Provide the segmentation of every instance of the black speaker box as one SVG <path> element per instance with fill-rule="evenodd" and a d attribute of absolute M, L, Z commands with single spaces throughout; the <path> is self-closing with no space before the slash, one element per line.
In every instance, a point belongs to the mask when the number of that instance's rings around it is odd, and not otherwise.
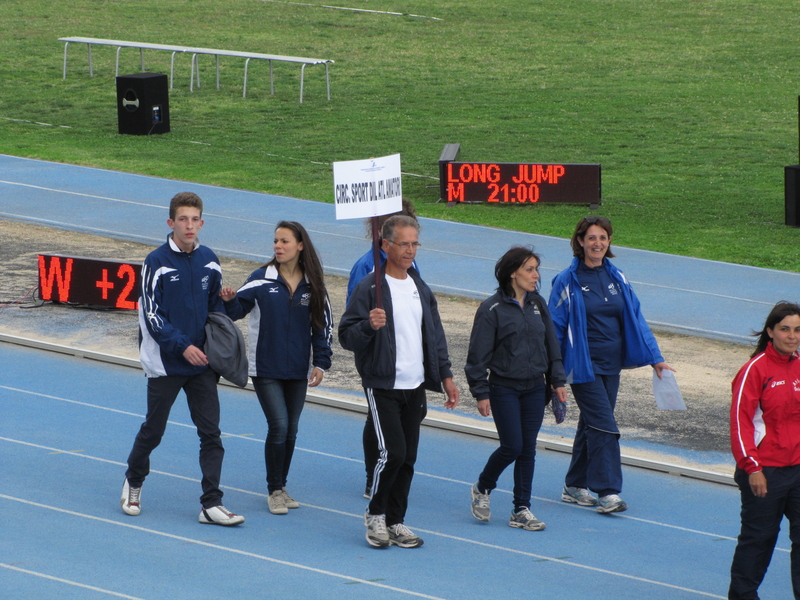
<path fill-rule="evenodd" d="M 785 166 L 785 223 L 787 226 L 800 227 L 800 165 L 794 165 L 790 166 Z"/>
<path fill-rule="evenodd" d="M 145 135 L 166 133 L 170 131 L 168 85 L 168 78 L 166 74 L 148 73 L 138 73 L 130 75 L 117 76 L 116 80 L 119 134 Z"/>

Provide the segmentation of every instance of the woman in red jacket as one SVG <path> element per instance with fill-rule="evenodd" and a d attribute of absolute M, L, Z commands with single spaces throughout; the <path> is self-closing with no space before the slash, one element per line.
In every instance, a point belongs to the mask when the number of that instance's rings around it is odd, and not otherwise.
<path fill-rule="evenodd" d="M 793 546 L 800 544 L 800 356 L 797 351 L 800 344 L 800 305 L 781 301 L 770 312 L 751 358 L 739 371 L 732 384 L 732 403 L 730 415 L 731 446 L 737 465 L 735 479 L 741 491 L 741 529 L 731 568 L 730 599 L 758 599 L 757 590 L 767 572 L 784 514 L 790 522 L 790 537 Z M 793 551 L 791 558 L 791 573 L 795 599 L 800 597 L 800 554 Z"/>

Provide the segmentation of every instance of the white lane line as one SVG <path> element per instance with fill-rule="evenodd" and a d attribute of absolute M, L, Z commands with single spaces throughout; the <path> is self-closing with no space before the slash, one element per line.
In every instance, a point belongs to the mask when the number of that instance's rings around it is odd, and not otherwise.
<path fill-rule="evenodd" d="M 163 206 L 134 201 L 70 191 L 4 180 L 0 180 L 0 184 L 14 185 L 52 192 L 135 205 L 163 210 Z M 640 281 L 631 280 L 632 284 L 686 293 L 770 306 L 773 302 L 768 302 L 699 290 L 662 285 Z M 426 247 L 424 251 L 494 262 L 496 257 L 469 255 L 463 253 Z M 271 226 L 275 223 L 254 221 L 250 218 L 240 218 L 217 214 L 209 212 L 206 216 L 258 225 Z M 361 237 L 318 230 L 308 230 L 312 234 L 361 240 Z M 483 293 L 471 290 L 456 288 L 447 288 L 456 291 L 466 292 L 470 294 Z M 116 232 L 93 228 L 85 228 L 90 230 L 112 235 Z M 50 223 L 65 226 L 70 224 L 61 223 L 39 219 L 34 219 L 46 223 Z M 31 219 L 31 217 L 20 215 L 8 215 L 15 218 Z"/>
<path fill-rule="evenodd" d="M 45 398 L 144 419 L 144 415 L 46 394 L 0 385 L 0 389 L 4 389 L 16 392 Z M 620 513 L 616 513 L 615 518 L 627 519 L 662 527 L 710 537 L 717 539 L 736 541 L 734 537 L 684 527 L 667 523 L 640 518 Z M 42 446 L 0 436 L 1 440 L 37 447 L 66 454 L 71 454 L 122 466 L 128 466 L 124 463 L 98 458 L 76 452 Z M 350 462 L 363 463 L 362 459 L 343 456 L 304 448 L 298 446 L 295 450 Z M 414 471 L 416 475 L 468 486 L 472 486 L 472 482 L 463 481 L 420 471 Z M 256 438 L 251 434 L 222 433 L 227 438 L 236 438 L 257 443 L 264 444 L 265 440 Z M 586 508 L 560 502 L 551 498 L 532 496 L 535 500 L 561 505 L 567 509 L 580 510 L 586 510 Z M 191 424 L 181 423 L 170 420 L 167 424 L 194 430 L 195 426 Z M 512 494 L 510 490 L 496 488 L 496 492 Z M 228 488 L 239 492 L 252 493 L 245 490 L 234 488 Z M 158 471 L 151 472 L 177 477 L 181 477 Z M 775 548 L 782 552 L 790 552 L 790 549 Z M 192 481 L 196 480 L 189 478 L 184 478 Z M 316 507 L 322 510 L 327 510 L 321 507 Z"/>
<path fill-rule="evenodd" d="M 714 598 L 726 598 L 717 595 L 664 582 L 574 562 L 554 557 L 478 541 L 427 529 L 415 528 L 420 532 L 430 535 L 473 545 L 530 557 L 539 560 L 551 561 L 568 566 L 649 584 L 693 593 Z M 361 520 L 363 515 L 351 513 L 344 511 L 303 502 L 303 506 L 313 509 Z M 710 536 L 723 539 L 735 539 L 724 536 L 714 536 L 708 533 L 633 517 L 627 517 L 632 520 L 657 525 L 664 526 L 687 532 Z M 87 455 L 70 452 L 62 452 L 80 458 L 84 458 L 114 465 L 125 466 L 125 463 Z M 152 469 L 151 473 L 188 481 L 199 483 L 199 479 Z M 0 440 L 46 450 L 54 450 L 46 446 L 0 436 Z M 260 493 L 225 485 L 219 486 L 224 489 L 254 496 L 267 497 Z M 548 498 L 538 498 L 534 496 L 534 499 L 550 502 L 556 502 Z M 626 518 L 627 515 L 614 515 L 618 518 Z M 240 436 L 244 439 L 253 439 Z M 0 498 L 5 497 L 0 493 Z M 117 521 L 108 521 L 113 523 Z"/>
<path fill-rule="evenodd" d="M 134 201 L 126 200 L 118 198 L 108 197 L 84 193 L 85 192 L 77 192 L 54 188 L 50 188 L 42 186 L 4 180 L 0 180 L 0 184 L 10 185 L 29 188 L 44 191 L 96 199 L 135 205 L 163 210 L 163 206 Z"/>
<path fill-rule="evenodd" d="M 298 563 L 277 559 L 272 557 L 195 539 L 117 521 L 73 511 L 11 496 L 0 494 L 0 498 L 43 509 L 116 526 L 180 541 L 251 558 L 332 577 L 350 582 L 355 582 L 412 596 L 434 600 L 444 600 L 442 598 L 379 583 L 339 573 L 312 567 Z"/>
<path fill-rule="evenodd" d="M 546 560 L 585 570 L 596 572 L 659 586 L 693 593 L 714 598 L 725 598 L 710 593 L 674 585 L 672 584 L 582 564 L 553 557 L 482 542 L 431 530 L 416 528 L 422 533 L 483 547 L 531 557 L 540 560 Z M 303 506 L 317 510 L 362 520 L 364 515 L 350 513 L 335 509 L 303 503 Z M 122 466 L 127 466 L 120 462 L 73 452 L 63 451 L 62 454 L 67 454 L 81 458 L 86 458 L 100 462 Z M 55 448 L 0 436 L 0 440 L 46 450 L 53 450 Z M 151 469 L 151 473 L 188 481 L 199 483 L 199 479 Z M 260 493 L 225 485 L 219 486 L 224 489 L 254 496 L 266 497 Z M 102 521 L 122 525 L 121 523 L 96 517 L 90 517 Z M 62 509 L 52 508 L 57 510 L 78 516 L 85 516 Z M 661 523 L 633 518 L 634 520 L 661 525 Z M 690 532 L 694 530 L 677 527 L 673 528 Z M 19 501 L 40 506 L 45 506 L 23 500 Z M 0 494 L 0 498 L 16 499 Z M 250 437 L 238 436 L 243 439 L 252 440 Z M 621 518 L 626 515 L 614 515 Z M 555 501 L 548 499 L 542 499 L 551 502 Z M 702 532 L 697 532 L 706 535 L 712 535 Z"/>
<path fill-rule="evenodd" d="M 71 511 L 31 501 L 0 494 L 1 498 L 80 517 L 154 534 L 186 542 L 194 543 L 212 548 L 331 576 L 351 581 L 355 581 L 419 597 L 435 599 L 435 597 L 336 573 L 249 552 L 170 534 L 108 519 Z M 724 600 L 726 596 L 721 596 L 707 592 L 628 574 L 526 551 L 442 533 L 438 531 L 416 528 L 420 532 L 430 535 L 472 545 L 556 563 L 571 567 L 657 586 Z M 360 521 L 364 516 L 304 503 L 305 507 L 354 518 Z M 169 476 L 190 479 L 185 477 L 162 473 Z M 237 490 L 256 495 L 261 495 L 243 490 Z M 234 489 L 227 486 L 220 486 L 229 489 Z"/>
<path fill-rule="evenodd" d="M 143 600 L 140 598 L 136 597 L 97 587 L 57 577 L 38 572 L 20 568 L 13 565 L 0 563 L 0 568 L 4 568 L 26 574 L 77 587 L 129 600 Z"/>
<path fill-rule="evenodd" d="M 734 296 L 703 291 L 656 284 L 652 283 L 630 280 L 631 283 L 637 286 L 644 286 L 680 292 L 702 295 L 731 300 L 747 302 L 765 305 L 774 306 L 773 302 L 762 301 Z"/>

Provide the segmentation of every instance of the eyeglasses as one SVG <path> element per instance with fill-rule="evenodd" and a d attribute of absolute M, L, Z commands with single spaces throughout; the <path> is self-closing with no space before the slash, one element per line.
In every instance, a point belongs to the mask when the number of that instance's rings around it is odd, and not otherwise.
<path fill-rule="evenodd" d="M 390 240 L 386 240 L 391 244 L 398 246 L 402 250 L 404 251 L 410 248 L 416 250 L 421 247 L 422 244 L 418 242 L 405 242 L 397 243 Z"/>
<path fill-rule="evenodd" d="M 606 224 L 610 223 L 609 219 L 603 217 L 595 216 L 584 217 L 584 221 L 588 224 L 604 223 Z"/>

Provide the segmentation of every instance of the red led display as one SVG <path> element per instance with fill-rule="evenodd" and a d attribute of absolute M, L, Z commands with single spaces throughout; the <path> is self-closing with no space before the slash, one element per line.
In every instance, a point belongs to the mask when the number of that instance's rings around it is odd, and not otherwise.
<path fill-rule="evenodd" d="M 440 185 L 441 197 L 449 203 L 517 203 L 521 204 L 548 203 L 578 203 L 600 205 L 600 164 L 561 164 L 440 162 Z"/>
<path fill-rule="evenodd" d="M 40 294 L 43 300 L 64 303 L 71 303 L 95 306 L 106 306 L 121 309 L 138 309 L 138 299 L 141 268 L 141 264 L 56 255 L 39 254 L 38 258 Z"/>

